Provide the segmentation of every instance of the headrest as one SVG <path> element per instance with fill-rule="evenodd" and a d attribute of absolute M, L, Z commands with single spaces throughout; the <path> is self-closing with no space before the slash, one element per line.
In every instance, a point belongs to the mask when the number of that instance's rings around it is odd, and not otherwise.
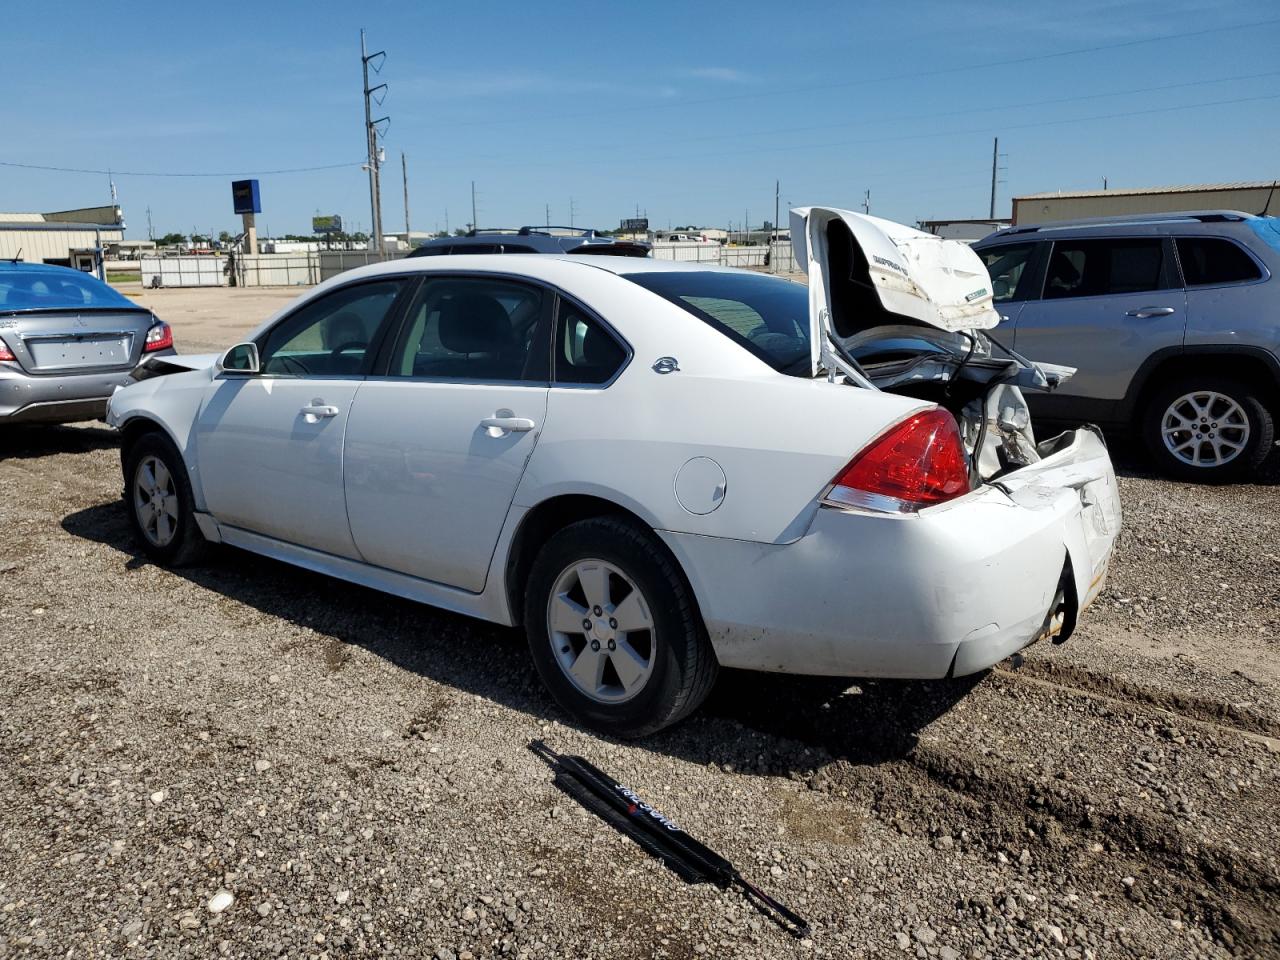
<path fill-rule="evenodd" d="M 452 297 L 442 305 L 439 334 L 441 344 L 450 351 L 463 354 L 500 352 L 512 345 L 513 339 L 510 316 L 499 301 L 485 294 L 460 294 Z"/>

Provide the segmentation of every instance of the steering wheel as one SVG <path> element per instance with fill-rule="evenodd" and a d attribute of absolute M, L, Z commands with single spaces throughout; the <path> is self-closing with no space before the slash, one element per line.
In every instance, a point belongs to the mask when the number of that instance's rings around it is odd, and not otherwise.
<path fill-rule="evenodd" d="M 344 351 L 356 348 L 367 350 L 368 345 L 365 341 L 349 340 L 341 343 L 330 351 L 330 362 L 336 361 Z"/>

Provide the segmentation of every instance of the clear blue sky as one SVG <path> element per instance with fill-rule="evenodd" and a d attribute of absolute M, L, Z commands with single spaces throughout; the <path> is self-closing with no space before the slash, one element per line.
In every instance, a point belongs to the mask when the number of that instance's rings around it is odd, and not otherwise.
<path fill-rule="evenodd" d="M 350 227 L 369 228 L 358 31 L 367 28 L 371 49 L 386 49 L 388 135 L 383 208 L 387 229 L 401 229 L 400 151 L 408 155 L 413 227 L 431 230 L 470 221 L 470 180 L 476 180 L 482 225 L 541 223 L 549 202 L 552 222 L 567 222 L 572 197 L 576 224 L 612 227 L 639 206 L 658 226 L 772 219 L 774 179 L 782 181 L 782 203 L 858 206 L 869 188 L 873 213 L 897 219 L 986 216 L 993 135 L 1005 157 L 997 210 L 1007 216 L 1010 195 L 1056 189 L 1140 186 L 1280 177 L 1280 23 L 1218 29 L 1280 18 L 1275 0 L 1074 1 L 926 0 L 891 3 L 714 3 L 494 2 L 116 4 L 65 2 L 7 4 L 0 49 L 6 79 L 0 102 L 0 162 L 113 170 L 132 236 L 145 236 L 148 205 L 157 233 L 236 229 L 227 176 L 176 178 L 125 175 L 125 171 L 241 173 L 350 162 L 344 169 L 260 176 L 264 208 L 259 230 L 307 233 L 313 213 L 340 213 Z M 50 210 L 108 202 L 107 176 L 0 167 L 0 211 Z M 1132 43 L 1196 31 L 1201 35 Z"/>

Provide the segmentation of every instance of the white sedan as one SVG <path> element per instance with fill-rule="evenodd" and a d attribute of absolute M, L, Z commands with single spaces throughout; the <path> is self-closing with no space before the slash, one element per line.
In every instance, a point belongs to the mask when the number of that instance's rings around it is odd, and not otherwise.
<path fill-rule="evenodd" d="M 526 630 L 534 663 L 556 700 L 584 722 L 624 736 L 652 732 L 692 712 L 709 692 L 719 667 L 829 675 L 941 679 L 983 670 L 1043 636 L 1064 639 L 1101 587 L 1120 520 L 1115 478 L 1101 435 L 1087 427 L 1036 442 L 1020 389 L 1051 389 L 1072 370 L 1025 360 L 982 332 L 998 322 L 985 269 L 968 247 L 848 211 L 814 208 L 794 212 L 792 236 L 809 285 L 757 273 L 644 259 L 558 256 L 460 256 L 403 260 L 344 273 L 307 293 L 222 356 L 151 359 L 111 398 L 108 419 L 121 433 L 126 503 L 141 546 L 156 562 L 188 563 L 206 542 L 220 542 L 433 605 Z"/>

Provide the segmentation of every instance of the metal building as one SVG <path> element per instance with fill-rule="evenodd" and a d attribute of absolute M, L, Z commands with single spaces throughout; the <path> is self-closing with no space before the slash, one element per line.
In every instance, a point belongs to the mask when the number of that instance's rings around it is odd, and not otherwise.
<path fill-rule="evenodd" d="M 1280 212 L 1280 186 L 1273 191 L 1273 181 L 1251 181 L 1220 184 L 1171 186 L 1155 188 L 1047 192 L 1013 198 L 1013 224 L 1020 225 L 1085 218 L 1200 210 L 1236 210 L 1248 213 L 1275 215 Z"/>
<path fill-rule="evenodd" d="M 111 205 L 45 213 L 0 213 L 0 259 L 70 266 L 89 272 L 98 272 L 105 246 L 122 241 L 125 227 L 120 207 Z"/>

